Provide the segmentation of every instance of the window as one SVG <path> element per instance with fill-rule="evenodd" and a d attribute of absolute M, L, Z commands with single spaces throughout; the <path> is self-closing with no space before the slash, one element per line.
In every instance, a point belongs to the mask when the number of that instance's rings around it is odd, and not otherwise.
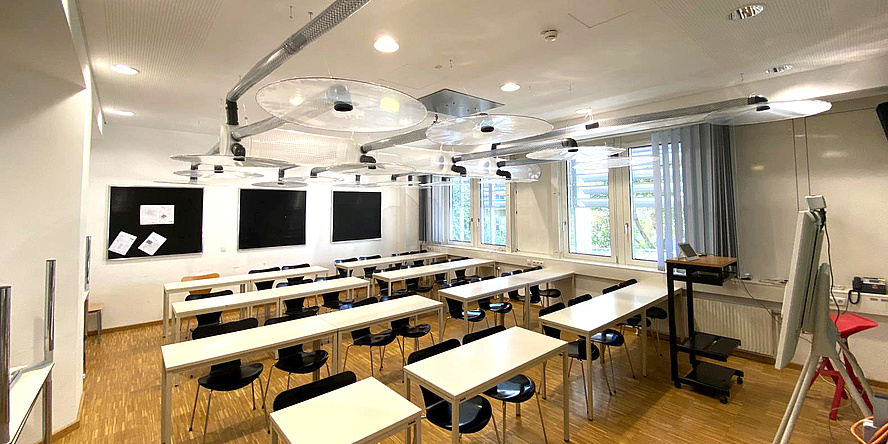
<path fill-rule="evenodd" d="M 489 181 L 481 183 L 480 197 L 481 203 L 481 242 L 488 245 L 505 246 L 506 244 L 507 217 L 506 200 L 506 186 L 505 181 Z"/>
<path fill-rule="evenodd" d="M 611 232 L 609 194 L 609 171 L 586 171 L 579 165 L 571 161 L 567 163 L 568 219 L 568 251 L 571 253 L 610 257 L 612 253 L 611 248 Z"/>
<path fill-rule="evenodd" d="M 655 220 L 654 175 L 654 163 L 637 164 L 630 167 L 630 191 L 631 219 L 630 223 L 632 236 L 631 242 L 632 258 L 638 260 L 657 261 Z M 631 148 L 629 152 L 629 157 L 652 156 L 652 150 L 650 146 Z"/>
<path fill-rule="evenodd" d="M 449 216 L 450 236 L 450 241 L 472 243 L 471 222 L 472 217 L 471 198 L 471 183 L 470 179 L 464 178 L 455 178 L 450 180 L 455 184 L 450 187 L 450 212 Z"/>

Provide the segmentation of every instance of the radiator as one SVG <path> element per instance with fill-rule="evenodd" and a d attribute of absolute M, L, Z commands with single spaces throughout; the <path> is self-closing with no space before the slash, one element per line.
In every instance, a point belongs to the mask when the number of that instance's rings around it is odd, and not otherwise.
<path fill-rule="evenodd" d="M 698 331 L 740 339 L 741 343 L 740 349 L 745 351 L 773 357 L 776 353 L 777 333 L 777 327 L 774 321 L 767 311 L 758 306 L 752 306 L 695 297 L 694 304 L 696 327 Z"/>

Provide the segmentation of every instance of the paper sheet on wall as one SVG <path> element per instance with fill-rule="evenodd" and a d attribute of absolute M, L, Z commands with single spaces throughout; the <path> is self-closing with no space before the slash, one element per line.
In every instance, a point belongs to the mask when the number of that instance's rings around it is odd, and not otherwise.
<path fill-rule="evenodd" d="M 161 225 L 174 224 L 174 219 L 175 205 L 140 205 L 140 225 Z"/>
<path fill-rule="evenodd" d="M 109 251 L 122 255 L 126 255 L 128 251 L 136 240 L 136 236 L 125 232 L 121 231 L 116 237 L 109 248 Z"/>
<path fill-rule="evenodd" d="M 140 250 L 144 252 L 149 255 L 154 255 L 157 251 L 163 244 L 166 240 L 166 238 L 154 232 L 152 232 L 142 243 L 138 248 Z"/>

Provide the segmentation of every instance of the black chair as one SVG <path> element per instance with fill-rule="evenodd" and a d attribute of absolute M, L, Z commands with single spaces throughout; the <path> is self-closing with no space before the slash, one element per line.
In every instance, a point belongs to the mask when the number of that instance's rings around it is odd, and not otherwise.
<path fill-rule="evenodd" d="M 434 285 L 420 285 L 420 278 L 411 278 L 406 280 L 406 289 L 413 292 L 418 293 L 426 293 L 430 292 L 434 289 Z M 422 264 L 418 265 L 418 266 L 422 266 Z M 415 264 L 414 267 L 417 267 Z"/>
<path fill-rule="evenodd" d="M 371 267 L 364 267 L 363 270 L 365 279 L 370 279 L 377 269 L 376 265 Z M 361 257 L 360 258 L 361 261 L 366 260 L 379 259 L 382 257 L 379 255 L 371 255 L 373 256 Z"/>
<path fill-rule="evenodd" d="M 485 311 L 481 310 L 469 310 L 464 313 L 461 302 L 449 298 L 445 298 L 447 303 L 450 318 L 460 320 L 465 320 L 464 315 L 470 323 L 470 332 L 473 324 L 485 320 L 489 328 L 489 322 L 486 321 Z M 445 331 L 446 327 L 447 320 L 445 320 Z"/>
<path fill-rule="evenodd" d="M 379 279 L 375 279 L 376 284 L 379 289 L 379 293 L 380 297 L 388 297 L 389 282 Z M 403 267 L 401 263 L 396 263 L 382 270 L 382 272 L 387 272 L 396 271 L 402 269 Z M 392 294 L 393 296 L 395 292 L 393 290 Z"/>
<path fill-rule="evenodd" d="M 342 278 L 346 277 L 350 275 L 350 273 L 347 269 L 336 267 L 337 272 L 336 276 Z M 358 257 L 353 257 L 351 258 L 334 260 L 334 264 L 352 262 L 358 261 Z"/>
<path fill-rule="evenodd" d="M 197 320 L 197 326 L 194 328 L 211 325 L 216 325 L 221 323 L 222 311 L 218 312 L 215 312 L 197 315 L 195 316 Z M 190 294 L 185 297 L 185 301 L 190 301 L 223 296 L 234 295 L 233 291 L 229 290 L 220 291 L 201 294 Z M 186 325 L 186 333 L 190 334 L 194 332 L 190 328 L 190 318 Z"/>
<path fill-rule="evenodd" d="M 353 299 L 339 299 L 340 291 L 336 291 L 322 294 L 322 307 L 332 310 L 341 310 L 351 308 L 354 302 Z M 338 279 L 345 276 L 335 275 L 327 278 L 329 280 Z"/>
<path fill-rule="evenodd" d="M 546 306 L 550 305 L 552 299 L 556 299 L 561 300 L 562 293 L 559 289 L 548 288 L 548 283 L 546 289 L 542 289 L 537 285 L 529 287 L 532 295 L 532 300 L 539 299 L 545 302 Z M 541 266 L 535 266 L 528 269 L 524 270 L 526 272 L 540 270 L 544 268 Z"/>
<path fill-rule="evenodd" d="M 578 339 L 568 343 L 568 357 L 572 359 L 568 371 L 569 374 L 574 360 L 581 361 L 589 360 L 594 361 L 598 359 L 601 355 L 600 351 L 595 344 L 591 344 L 591 356 L 586 357 L 586 344 L 585 339 Z M 548 307 L 540 309 L 540 317 L 563 309 L 566 307 L 561 301 Z M 549 336 L 560 340 L 561 332 L 558 328 L 543 325 L 543 333 Z M 587 388 L 585 370 L 583 365 L 580 365 L 583 379 L 584 393 L 587 393 Z M 605 378 L 609 393 L 611 392 L 609 382 Z M 593 378 L 590 373 L 589 378 Z M 589 408 L 587 403 L 587 409 Z"/>
<path fill-rule="evenodd" d="M 430 324 L 422 324 L 410 325 L 410 318 L 404 318 L 403 319 L 393 320 L 391 323 L 391 330 L 396 336 L 402 356 L 402 367 L 406 362 L 406 341 L 408 338 L 419 339 L 429 334 L 433 346 L 435 344 L 434 337 L 432 333 Z M 399 338 L 404 338 L 403 345 Z"/>
<path fill-rule="evenodd" d="M 491 403 L 481 396 L 476 396 L 459 404 L 459 429 L 460 435 L 474 433 L 482 430 L 492 419 L 497 438 L 499 443 L 499 432 L 492 414 Z M 451 404 L 436 394 L 428 390 L 420 385 L 426 414 L 426 419 L 433 424 L 445 430 L 452 430 L 452 408 Z M 412 364 L 435 355 L 460 347 L 460 342 L 456 339 L 451 339 L 412 353 L 408 358 L 408 364 Z"/>
<path fill-rule="evenodd" d="M 567 305 L 569 307 L 592 299 L 592 295 L 587 293 L 580 296 L 575 297 L 569 300 Z"/>
<path fill-rule="evenodd" d="M 456 277 L 455 277 L 454 281 L 463 281 L 474 282 L 478 281 L 482 278 L 477 275 L 467 275 L 467 269 L 462 269 L 460 270 L 455 270 L 454 272 Z"/>
<path fill-rule="evenodd" d="M 298 276 L 294 277 L 290 277 L 286 279 L 289 285 L 299 285 L 305 283 L 309 283 L 313 281 L 311 279 L 307 279 L 302 276 Z M 304 264 L 293 265 L 289 265 L 281 267 L 282 270 L 290 270 L 302 268 L 306 268 L 310 267 L 310 263 L 302 263 Z"/>
<path fill-rule="evenodd" d="M 602 294 L 606 294 L 617 290 L 621 288 L 620 287 L 619 284 L 618 284 L 606 288 L 602 290 Z"/>
<path fill-rule="evenodd" d="M 519 290 L 516 289 L 508 292 L 508 296 L 510 300 L 517 301 L 525 301 L 525 298 L 519 295 Z M 533 304 L 541 303 L 540 295 L 532 293 L 531 292 L 530 303 Z M 510 276 L 523 273 L 523 270 L 518 269 L 510 272 L 505 272 L 500 275 L 503 277 Z"/>
<path fill-rule="evenodd" d="M 311 315 L 317 315 L 321 307 L 313 306 L 305 307 L 305 298 L 300 298 L 296 299 L 288 299 L 284 301 L 284 316 L 296 316 L 301 314 L 304 312 L 311 312 Z M 291 286 L 289 282 L 283 282 L 276 284 L 275 288 L 281 288 Z"/>
<path fill-rule="evenodd" d="M 267 281 L 258 281 L 254 282 L 257 290 L 267 290 L 273 288 L 274 280 L 269 280 Z M 250 270 L 247 274 L 254 274 L 270 272 L 281 271 L 281 267 L 269 267 L 271 268 Z"/>
<path fill-rule="evenodd" d="M 646 310 L 645 317 L 646 326 L 651 327 L 652 323 L 652 319 L 663 320 L 668 319 L 668 314 L 666 310 L 661 307 L 651 307 Z M 640 314 L 627 319 L 626 324 L 635 330 L 636 335 L 640 334 L 642 318 Z M 637 279 L 629 279 L 618 284 L 619 288 L 624 288 L 637 283 Z M 660 340 L 658 331 L 654 331 L 656 338 L 655 345 L 658 355 L 662 356 L 659 345 Z"/>
<path fill-rule="evenodd" d="M 347 386 L 357 381 L 356 375 L 352 372 L 346 371 L 316 381 L 287 390 L 277 395 L 272 405 L 273 411 L 277 411 Z"/>
<path fill-rule="evenodd" d="M 620 288 L 628 287 L 629 286 L 637 283 L 637 281 L 635 278 L 620 282 L 620 283 L 616 285 Z"/>
<path fill-rule="evenodd" d="M 384 368 L 384 363 L 385 347 L 396 339 L 397 335 L 391 328 L 378 333 L 372 333 L 369 327 L 365 327 L 351 332 L 353 343 L 347 346 L 343 365 L 343 369 L 347 363 L 348 355 L 349 351 L 352 346 L 365 346 L 369 347 L 370 358 L 371 376 L 374 374 L 373 356 L 372 347 L 381 347 L 381 360 L 380 371 Z M 366 306 L 378 302 L 377 298 L 370 297 L 353 304 L 354 307 Z"/>
<path fill-rule="evenodd" d="M 503 439 L 506 435 L 506 403 L 512 403 L 516 405 L 516 416 L 520 416 L 520 404 L 531 399 L 536 395 L 537 404 L 543 431 L 544 442 L 548 442 L 545 427 L 545 421 L 543 416 L 539 399 L 539 395 L 533 380 L 523 374 L 519 374 L 506 381 L 502 382 L 491 388 L 484 391 L 485 395 L 502 402 L 503 428 Z M 463 339 L 463 345 L 467 344 L 491 335 L 506 331 L 505 326 L 496 326 L 483 330 L 465 335 Z"/>
<path fill-rule="evenodd" d="M 478 304 L 480 309 L 504 316 L 503 317 L 503 326 L 504 324 L 505 314 L 511 312 L 516 325 L 518 325 L 516 315 L 513 309 L 513 305 L 508 302 L 491 302 L 491 297 L 478 299 Z M 483 281 L 495 278 L 495 276 L 487 276 L 480 279 Z"/>
<path fill-rule="evenodd" d="M 287 389 L 290 389 L 290 378 L 292 373 L 301 374 L 308 374 L 320 369 L 327 363 L 329 356 L 328 352 L 324 350 L 315 350 L 308 352 L 304 351 L 301 343 L 293 346 L 288 347 L 278 350 L 278 359 L 274 365 L 270 369 L 265 390 L 263 394 L 263 406 L 265 404 L 272 374 L 274 369 L 276 368 L 287 373 Z M 304 312 L 295 316 L 286 316 L 265 320 L 264 325 L 271 325 L 283 322 L 291 321 L 312 316 L 313 314 L 309 312 Z M 327 370 L 328 376 L 330 375 L 329 368 Z"/>
<path fill-rule="evenodd" d="M 206 435 L 210 408 L 213 391 L 229 392 L 251 385 L 253 409 L 256 410 L 254 382 L 260 377 L 264 366 L 260 363 L 242 365 L 241 360 L 237 359 L 211 366 L 209 374 L 198 379 L 198 383 L 189 430 L 192 432 L 200 386 L 209 390 L 203 438 L 202 442 L 206 442 Z M 254 328 L 258 326 L 258 320 L 254 318 L 249 318 L 243 320 L 220 324 L 204 326 L 194 329 L 193 338 L 197 339 Z"/>
<path fill-rule="evenodd" d="M 591 341 L 600 345 L 604 346 L 607 352 L 611 367 L 611 375 L 614 380 L 614 384 L 612 394 L 616 393 L 616 384 L 613 363 L 613 358 L 610 349 L 613 347 L 622 347 L 626 353 L 633 379 L 636 378 L 633 367 L 631 357 L 625 343 L 625 339 L 622 333 L 616 330 L 611 329 L 607 329 L 602 332 L 592 335 Z M 602 365 L 605 365 L 605 359 L 602 353 Z"/>

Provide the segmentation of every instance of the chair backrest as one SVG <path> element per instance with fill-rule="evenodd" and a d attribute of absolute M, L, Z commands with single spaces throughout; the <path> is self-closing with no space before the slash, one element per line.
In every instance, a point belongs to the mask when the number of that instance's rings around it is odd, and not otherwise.
<path fill-rule="evenodd" d="M 257 290 L 263 290 L 272 289 L 274 282 L 274 280 L 270 280 L 266 281 L 260 281 L 254 282 L 255 286 L 256 286 Z M 271 268 L 250 270 L 247 274 L 253 274 L 278 271 L 282 269 L 279 267 L 269 267 Z"/>
<path fill-rule="evenodd" d="M 471 333 L 465 335 L 462 340 L 463 345 L 467 344 L 491 335 L 505 331 L 507 329 L 502 325 L 499 325 Z"/>
<path fill-rule="evenodd" d="M 181 278 L 181 282 L 187 282 L 197 280 L 219 278 L 221 274 L 215 273 L 209 273 L 209 274 L 190 276 L 186 276 Z M 212 289 L 205 289 L 201 290 L 190 291 L 189 293 L 193 295 L 204 294 L 212 293 Z"/>
<path fill-rule="evenodd" d="M 591 293 L 590 295 L 589 293 L 579 296 L 573 298 L 568 301 L 568 306 L 572 306 L 582 302 L 584 302 L 592 299 Z"/>
<path fill-rule="evenodd" d="M 513 275 L 512 274 L 512 272 L 503 272 L 502 274 L 501 272 L 501 277 L 505 277 Z"/>
<path fill-rule="evenodd" d="M 276 396 L 273 402 L 273 411 L 277 411 L 310 399 L 330 392 L 357 382 L 356 375 L 350 371 L 346 371 L 319 380 L 287 390 Z"/>
<path fill-rule="evenodd" d="M 426 253 L 429 251 L 426 249 L 421 249 L 420 248 L 419 253 Z"/>
<path fill-rule="evenodd" d="M 279 317 L 267 319 L 263 324 L 265 326 L 291 321 L 308 317 L 315 315 L 317 312 L 309 311 L 304 311 L 291 315 L 287 315 Z M 281 349 L 279 349 L 278 354 L 279 357 L 286 356 L 304 351 L 301 343 Z"/>
<path fill-rule="evenodd" d="M 529 272 L 530 271 L 542 270 L 543 267 L 539 265 L 535 266 L 534 266 L 523 271 Z"/>
<path fill-rule="evenodd" d="M 198 326 L 217 324 L 221 322 L 222 311 L 218 312 L 215 312 L 197 315 L 196 316 Z M 185 301 L 204 299 L 222 296 L 225 296 L 235 294 L 230 290 L 224 290 L 222 291 L 199 294 L 190 294 L 185 297 Z"/>
<path fill-rule="evenodd" d="M 407 361 L 409 365 L 427 358 L 456 348 L 460 346 L 459 340 L 455 339 L 450 339 L 432 346 L 416 351 L 410 354 Z M 442 400 L 442 398 L 428 390 L 421 385 L 421 389 L 425 406 L 430 406 Z"/>
<path fill-rule="evenodd" d="M 286 265 L 281 267 L 282 270 L 289 270 L 302 268 L 306 268 L 310 267 L 310 263 L 302 263 L 304 264 L 292 265 Z M 297 285 L 305 282 L 305 278 L 301 276 L 296 276 L 298 277 L 292 277 L 286 279 L 290 285 Z M 312 280 L 308 280 L 309 282 Z"/>
<path fill-rule="evenodd" d="M 454 300 L 450 298 L 445 298 L 448 307 L 448 311 L 451 317 L 455 319 L 462 319 L 463 315 L 462 303 L 458 301 Z"/>
<path fill-rule="evenodd" d="M 192 333 L 192 338 L 196 340 L 217 335 L 225 334 L 249 329 L 256 328 L 259 324 L 257 318 L 248 318 L 242 320 L 214 325 L 202 326 L 197 327 Z M 211 366 L 209 377 L 211 380 L 220 379 L 227 379 L 233 376 L 234 371 L 239 373 L 241 364 L 240 358 Z"/>
<path fill-rule="evenodd" d="M 370 297 L 356 302 L 351 306 L 354 308 L 370 305 L 378 302 L 378 299 L 375 297 Z M 355 340 L 361 337 L 371 334 L 370 327 L 366 327 L 351 332 L 352 339 Z"/>
<path fill-rule="evenodd" d="M 637 283 L 636 279 L 633 278 L 628 280 L 623 281 L 618 284 L 617 284 L 619 288 L 624 288 Z"/>
<path fill-rule="evenodd" d="M 525 271 L 521 269 L 517 269 L 512 272 L 512 275 L 519 274 L 523 273 Z"/>
<path fill-rule="evenodd" d="M 620 288 L 619 285 L 613 285 L 602 290 L 602 294 L 604 294 L 612 292 L 617 290 Z"/>
<path fill-rule="evenodd" d="M 558 303 L 545 307 L 540 310 L 539 315 L 541 317 L 551 313 L 556 312 L 565 308 L 564 303 L 558 301 Z M 561 333 L 559 329 L 552 327 L 547 326 L 543 325 L 543 332 L 548 336 L 555 338 L 560 339 Z"/>

